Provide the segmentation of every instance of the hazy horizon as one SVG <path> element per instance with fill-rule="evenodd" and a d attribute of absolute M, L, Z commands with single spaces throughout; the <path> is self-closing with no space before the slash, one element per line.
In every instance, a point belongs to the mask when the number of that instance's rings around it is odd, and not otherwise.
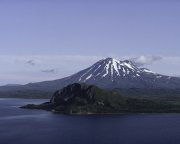
<path fill-rule="evenodd" d="M 85 1 L 79 0 L 75 2 L 71 0 L 67 2 L 66 0 L 59 1 L 37 0 L 12 0 L 6 1 L 2 0 L 0 3 L 0 16 L 1 20 L 0 29 L 0 63 L 1 67 L 0 74 L 0 85 L 11 84 L 24 84 L 30 82 L 34 82 L 62 78 L 70 75 L 90 66 L 97 61 L 106 57 L 112 57 L 120 60 L 129 59 L 140 62 L 145 67 L 150 69 L 155 72 L 166 75 L 176 76 L 180 76 L 180 27 L 180 19 L 179 15 L 180 11 L 180 2 L 175 0 L 170 1 L 164 0 L 152 1 L 148 0 L 144 1 L 140 0 L 135 1 L 129 0 L 118 1 L 114 0 Z"/>

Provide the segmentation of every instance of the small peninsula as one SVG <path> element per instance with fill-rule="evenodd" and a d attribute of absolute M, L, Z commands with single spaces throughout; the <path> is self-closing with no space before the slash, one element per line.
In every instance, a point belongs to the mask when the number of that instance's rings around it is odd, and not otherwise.
<path fill-rule="evenodd" d="M 144 113 L 163 112 L 180 112 L 180 106 L 168 103 L 154 101 L 140 98 L 135 98 L 119 95 L 121 94 L 111 91 L 105 90 L 93 85 L 89 85 L 83 84 L 75 83 L 67 86 L 62 89 L 55 92 L 51 98 L 50 101 L 39 105 L 29 104 L 21 107 L 21 108 L 34 109 L 42 109 L 58 113 L 67 114 L 107 114 L 128 113 Z"/>

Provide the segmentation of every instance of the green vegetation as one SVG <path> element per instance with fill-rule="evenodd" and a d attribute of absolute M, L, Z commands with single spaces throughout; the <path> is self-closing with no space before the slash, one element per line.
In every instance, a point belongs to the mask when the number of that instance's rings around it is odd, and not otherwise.
<path fill-rule="evenodd" d="M 111 113 L 117 113 L 138 112 L 180 112 L 180 105 L 167 102 L 164 102 L 158 101 L 142 98 L 134 98 L 120 95 L 119 93 L 111 91 L 104 90 L 92 85 L 78 84 L 74 84 L 70 85 L 54 93 L 54 94 L 49 102 L 39 105 L 28 105 L 21 107 L 23 108 L 38 109 L 42 109 L 49 110 L 55 112 L 69 114 L 90 114 Z"/>
<path fill-rule="evenodd" d="M 180 104 L 180 89 L 144 89 L 133 88 L 129 89 L 114 89 L 115 92 L 123 94 L 125 96 L 127 96 L 135 98 L 142 98 L 150 100 L 162 102 L 176 104 Z"/>

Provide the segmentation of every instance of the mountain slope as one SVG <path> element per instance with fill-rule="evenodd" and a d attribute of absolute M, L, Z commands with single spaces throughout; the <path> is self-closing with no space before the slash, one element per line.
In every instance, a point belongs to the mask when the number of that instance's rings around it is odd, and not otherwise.
<path fill-rule="evenodd" d="M 41 88 L 42 87 L 46 86 L 50 88 L 60 88 L 72 83 L 84 83 L 96 85 L 103 88 L 113 89 L 118 88 L 151 88 L 158 89 L 162 88 L 169 89 L 173 89 L 180 88 L 180 78 L 173 77 L 161 75 L 144 68 L 139 68 L 134 65 L 133 62 L 127 60 L 123 61 L 119 61 L 112 58 L 108 58 L 101 60 L 96 63 L 88 68 L 77 73 L 73 75 L 63 79 L 53 81 L 37 83 L 29 85 L 33 87 L 33 86 Z"/>
<path fill-rule="evenodd" d="M 10 97 L 14 91 L 18 96 L 18 93 L 24 94 L 27 91 L 37 91 L 39 94 L 40 97 L 44 92 L 49 92 L 51 93 L 58 89 L 64 88 L 63 87 L 73 83 L 81 83 L 92 84 L 98 86 L 102 88 L 111 89 L 128 89 L 132 88 L 147 89 L 180 89 L 180 78 L 178 77 L 174 77 L 166 76 L 159 74 L 153 72 L 147 69 L 143 68 L 135 67 L 137 66 L 133 64 L 133 62 L 127 60 L 123 61 L 119 61 L 112 58 L 107 58 L 99 61 L 94 64 L 86 69 L 83 70 L 79 72 L 68 77 L 56 80 L 51 81 L 47 81 L 35 83 L 30 83 L 26 85 L 14 86 L 6 86 L 0 87 L 0 95 L 6 95 L 8 91 L 9 92 L 8 96 Z"/>
<path fill-rule="evenodd" d="M 172 89 L 176 88 L 180 88 L 180 79 L 178 78 L 166 76 L 159 74 L 153 72 L 147 69 L 143 68 L 139 68 L 134 65 L 133 62 L 127 60 L 123 61 L 119 61 L 112 58 L 107 58 L 102 60 L 101 60 L 96 63 L 90 67 L 76 74 L 71 76 L 70 79 L 74 82 L 81 82 L 85 83 L 92 84 L 105 88 L 111 88 L 109 89 L 116 88 L 172 88 Z"/>

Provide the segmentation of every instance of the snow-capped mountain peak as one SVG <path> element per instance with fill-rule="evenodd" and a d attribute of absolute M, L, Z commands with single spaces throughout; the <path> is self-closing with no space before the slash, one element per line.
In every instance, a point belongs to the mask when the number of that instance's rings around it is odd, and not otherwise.
<path fill-rule="evenodd" d="M 126 60 L 124 61 L 120 61 L 113 58 L 108 57 L 108 58 L 101 60 L 96 63 L 90 67 L 80 72 L 81 74 L 78 81 L 83 82 L 95 80 L 100 79 L 109 79 L 110 77 L 111 81 L 113 81 L 119 77 L 129 77 L 131 75 L 133 78 L 138 77 L 140 76 L 141 70 L 137 67 L 130 61 Z"/>
<path fill-rule="evenodd" d="M 48 81 L 28 84 L 22 87 L 39 90 L 40 88 L 43 90 L 48 89 L 52 89 L 54 90 L 59 88 L 63 88 L 63 87 L 73 83 L 83 83 L 95 85 L 100 87 L 103 88 L 115 90 L 128 89 L 134 88 L 145 89 L 180 89 L 180 78 L 176 77 L 167 76 L 155 73 L 145 68 L 141 68 L 137 67 L 134 63 L 128 60 L 121 61 L 111 58 L 107 58 L 99 61 L 94 64 L 86 69 L 83 70 L 68 77 L 52 81 Z"/>
<path fill-rule="evenodd" d="M 178 87 L 177 83 L 180 83 L 180 79 L 178 78 L 174 78 L 155 73 L 148 69 L 144 68 L 140 68 L 135 65 L 132 61 L 127 60 L 121 61 L 108 57 L 97 62 L 91 66 L 65 79 L 64 84 L 74 83 L 74 82 L 91 84 L 99 86 L 105 88 L 155 88 L 174 87 L 172 88 Z"/>

